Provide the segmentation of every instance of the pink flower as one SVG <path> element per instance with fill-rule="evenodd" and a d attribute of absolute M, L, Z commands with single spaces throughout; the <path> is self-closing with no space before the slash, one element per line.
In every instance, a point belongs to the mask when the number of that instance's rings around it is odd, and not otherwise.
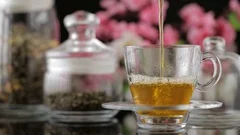
<path fill-rule="evenodd" d="M 200 16 L 204 15 L 204 9 L 197 4 L 195 3 L 190 4 L 186 5 L 183 9 L 181 9 L 180 13 L 180 17 L 185 20 L 188 19 L 190 18 L 188 17 L 196 16 L 193 18 L 197 17 L 201 17 Z"/>
<path fill-rule="evenodd" d="M 204 27 L 209 28 L 214 28 L 216 25 L 216 21 L 214 17 L 214 13 L 213 12 L 209 12 L 205 14 L 203 14 L 200 16 L 194 16 L 196 15 L 189 16 L 184 20 L 185 22 L 184 26 L 184 30 L 187 30 L 193 27 L 197 27 L 200 28 Z"/>
<path fill-rule="evenodd" d="M 168 45 L 172 45 L 177 43 L 179 40 L 179 36 L 180 38 L 178 31 L 175 29 L 170 25 L 165 25 L 164 30 L 164 44 Z"/>
<path fill-rule="evenodd" d="M 142 46 L 145 46 L 152 45 L 151 41 L 147 40 L 144 40 L 142 44 Z"/>
<path fill-rule="evenodd" d="M 216 21 L 214 17 L 214 13 L 213 12 L 209 12 L 207 13 L 203 16 L 202 16 L 201 20 L 202 18 L 201 23 L 202 21 L 202 27 L 211 28 L 217 27 L 216 26 Z"/>
<path fill-rule="evenodd" d="M 101 11 L 96 14 L 98 18 L 99 18 L 101 23 L 103 23 L 109 20 L 110 16 L 107 12 L 103 11 Z"/>
<path fill-rule="evenodd" d="M 127 30 L 137 35 L 138 33 L 138 25 L 135 23 L 129 23 L 128 26 Z"/>
<path fill-rule="evenodd" d="M 201 47 L 203 43 L 202 43 L 205 38 L 209 36 L 212 36 L 217 34 L 217 28 L 216 30 L 217 24 L 217 23 L 214 17 L 214 13 L 212 12 L 205 13 L 203 9 L 198 5 L 194 3 L 195 4 L 190 4 L 185 7 L 180 11 L 180 15 L 184 21 L 185 22 L 183 30 L 187 32 L 187 40 L 192 44 L 201 45 Z"/>
<path fill-rule="evenodd" d="M 146 9 L 141 10 L 139 16 L 141 20 L 147 23 L 152 24 L 158 24 L 158 19 L 159 21 L 158 16 L 158 5 L 151 5 L 145 8 Z"/>
<path fill-rule="evenodd" d="M 214 24 L 214 14 L 211 12 L 205 14 L 203 8 L 198 5 L 199 4 L 194 3 L 186 6 L 182 9 L 181 9 L 180 13 L 180 17 L 182 18 L 185 23 L 183 26 L 183 30 L 186 31 L 194 27 L 205 27 L 206 24 L 208 28 L 209 26 L 207 25 L 212 25 L 213 22 Z"/>
<path fill-rule="evenodd" d="M 122 3 L 118 2 L 116 3 L 115 4 L 115 5 L 108 8 L 107 11 L 110 15 L 111 16 L 118 15 L 122 15 L 126 13 L 127 11 L 127 7 Z"/>
<path fill-rule="evenodd" d="M 118 0 L 101 0 L 100 5 L 102 8 L 106 8 L 107 9 L 111 7 L 116 5 L 117 1 Z"/>
<path fill-rule="evenodd" d="M 237 0 L 230 0 L 229 6 L 232 11 L 236 13 L 240 21 L 240 2 Z"/>
<path fill-rule="evenodd" d="M 217 22 L 217 29 L 218 35 L 223 37 L 226 41 L 226 44 L 231 46 L 232 45 L 233 45 L 236 38 L 236 32 L 232 26 L 225 18 L 222 17 L 218 19 Z"/>
<path fill-rule="evenodd" d="M 202 15 L 201 17 L 199 16 L 191 15 L 193 16 L 190 16 L 186 19 L 183 21 L 185 22 L 184 27 L 184 31 L 185 31 L 193 27 L 200 27 L 202 23 L 202 19 L 201 21 Z"/>
<path fill-rule="evenodd" d="M 112 33 L 115 27 L 115 24 L 118 23 L 114 20 L 107 20 L 103 22 L 102 21 L 99 27 L 97 29 L 97 38 L 102 39 L 100 40 L 108 41 L 113 39 L 113 37 Z"/>
<path fill-rule="evenodd" d="M 205 28 L 191 28 L 187 34 L 187 38 L 190 44 L 198 45 L 202 46 L 203 45 L 203 41 L 206 37 L 210 36 L 214 36 L 209 32 L 209 29 Z"/>
<path fill-rule="evenodd" d="M 124 21 L 122 21 L 118 23 L 114 23 L 114 27 L 112 32 L 109 32 L 112 34 L 113 38 L 113 39 L 117 39 L 120 38 L 125 31 L 128 31 L 128 24 Z"/>
<path fill-rule="evenodd" d="M 122 0 L 123 3 L 127 6 L 130 11 L 138 11 L 150 3 L 150 0 Z"/>
<path fill-rule="evenodd" d="M 157 25 L 159 21 L 159 9 L 157 1 L 155 2 L 154 2 L 142 10 L 140 12 L 139 16 L 141 20 L 145 22 L 150 24 L 154 24 Z M 164 17 L 165 19 L 167 8 L 168 10 L 168 4 L 166 1 L 164 4 Z"/>
<path fill-rule="evenodd" d="M 138 34 L 147 40 L 154 41 L 156 41 L 158 38 L 158 30 L 152 26 L 146 23 L 142 22 L 141 21 L 138 25 Z"/>
<path fill-rule="evenodd" d="M 230 0 L 229 6 L 232 11 L 234 11 L 238 10 L 238 9 L 240 6 L 237 0 Z"/>

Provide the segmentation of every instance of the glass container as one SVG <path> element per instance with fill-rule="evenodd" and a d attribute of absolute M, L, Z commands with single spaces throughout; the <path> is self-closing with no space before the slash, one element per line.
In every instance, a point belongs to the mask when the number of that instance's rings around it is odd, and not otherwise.
<path fill-rule="evenodd" d="M 117 67 L 118 69 L 116 53 L 113 49 L 107 46 L 97 39 L 95 37 L 95 31 L 99 23 L 98 19 L 94 14 L 83 11 L 78 11 L 69 15 L 64 18 L 64 23 L 69 33 L 69 38 L 58 47 L 47 52 L 47 71 L 45 75 L 45 103 L 53 112 L 52 116 L 56 121 L 71 122 L 90 122 L 107 121 L 115 115 L 118 111 L 106 110 L 101 107 L 101 104 L 110 101 L 118 101 L 122 99 L 122 79 L 117 73 Z"/>
<path fill-rule="evenodd" d="M 219 37 L 209 37 L 204 40 L 204 51 L 207 52 L 211 52 L 215 53 L 219 57 L 222 64 L 222 75 L 219 81 L 214 87 L 207 89 L 207 92 L 203 93 L 195 92 L 193 96 L 194 99 L 212 101 L 219 101 L 223 103 L 223 106 L 219 109 L 222 110 L 236 110 L 240 109 L 240 86 L 239 82 L 240 76 L 240 57 L 237 53 L 227 51 L 226 48 L 225 40 L 223 38 Z M 213 71 L 213 65 L 209 62 L 207 61 L 203 63 L 202 67 L 202 71 L 200 76 L 200 80 L 204 82 L 205 80 L 209 80 L 212 75 Z"/>
<path fill-rule="evenodd" d="M 1 0 L 0 3 L 0 74 L 0 115 L 21 116 L 25 116 L 42 115 L 45 111 L 43 104 L 43 83 L 45 68 L 45 55 L 46 51 L 58 45 L 59 34 L 58 23 L 53 6 L 54 2 L 53 0 L 40 0 L 42 1 L 34 0 Z"/>

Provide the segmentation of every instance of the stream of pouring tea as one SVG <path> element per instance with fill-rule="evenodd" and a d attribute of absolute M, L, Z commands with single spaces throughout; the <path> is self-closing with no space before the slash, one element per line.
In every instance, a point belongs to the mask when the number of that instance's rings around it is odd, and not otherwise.
<path fill-rule="evenodd" d="M 159 0 L 159 36 L 160 52 L 160 76 L 163 77 L 164 77 L 164 29 L 163 31 L 164 25 L 164 0 Z"/>

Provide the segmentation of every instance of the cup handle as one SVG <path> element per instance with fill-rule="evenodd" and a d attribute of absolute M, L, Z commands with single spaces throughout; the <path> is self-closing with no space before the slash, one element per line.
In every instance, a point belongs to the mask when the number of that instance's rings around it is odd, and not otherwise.
<path fill-rule="evenodd" d="M 220 80 L 222 73 L 222 68 L 220 59 L 213 53 L 209 52 L 205 53 L 204 52 L 202 62 L 206 60 L 210 60 L 213 64 L 214 70 L 213 75 L 211 79 L 211 80 L 204 84 L 202 84 L 197 81 L 197 85 L 196 89 L 201 92 L 206 92 L 207 90 L 208 89 L 212 87 Z"/>

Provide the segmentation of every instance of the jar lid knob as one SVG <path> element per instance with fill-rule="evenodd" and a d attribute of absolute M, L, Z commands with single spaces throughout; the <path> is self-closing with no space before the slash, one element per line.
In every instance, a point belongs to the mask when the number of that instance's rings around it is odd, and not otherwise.
<path fill-rule="evenodd" d="M 100 21 L 99 20 L 96 15 L 95 15 L 92 13 L 80 10 L 81 11 L 77 11 L 72 14 L 68 15 L 64 18 L 64 21 L 65 27 L 70 27 L 76 25 L 98 25 Z"/>
<path fill-rule="evenodd" d="M 225 39 L 219 36 L 211 36 L 213 37 L 209 37 L 205 38 L 203 42 L 204 46 L 204 50 L 207 51 L 225 51 L 226 42 Z"/>

